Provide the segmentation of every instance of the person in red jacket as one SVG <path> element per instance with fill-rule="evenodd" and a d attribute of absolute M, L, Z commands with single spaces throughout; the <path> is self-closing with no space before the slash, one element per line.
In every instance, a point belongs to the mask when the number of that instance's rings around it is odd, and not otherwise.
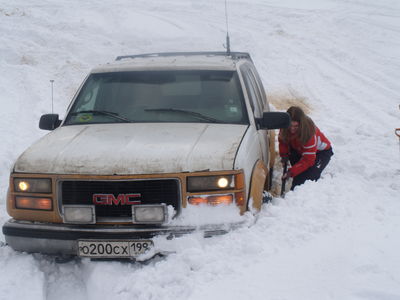
<path fill-rule="evenodd" d="M 304 112 L 300 107 L 292 106 L 287 111 L 291 118 L 291 124 L 289 128 L 281 129 L 278 137 L 279 143 L 279 151 L 283 164 L 289 160 L 292 167 L 283 175 L 282 179 L 286 179 L 293 176 L 291 191 L 295 186 L 303 184 L 307 180 L 312 180 L 317 181 L 320 177 L 322 171 L 328 164 L 333 153 L 331 143 L 308 116 Z"/>

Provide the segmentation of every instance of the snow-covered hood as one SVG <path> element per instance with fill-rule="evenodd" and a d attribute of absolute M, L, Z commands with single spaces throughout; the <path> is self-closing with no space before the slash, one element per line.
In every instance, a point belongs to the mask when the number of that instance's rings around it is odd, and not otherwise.
<path fill-rule="evenodd" d="M 122 123 L 120 124 L 104 124 L 63 126 L 48 134 L 35 143 L 22 154 L 17 161 L 14 168 L 15 172 L 40 173 L 112 175 L 117 174 L 146 174 L 209 170 L 226 170 L 233 169 L 235 154 L 248 125 L 173 123 L 150 123 L 130 124 Z"/>

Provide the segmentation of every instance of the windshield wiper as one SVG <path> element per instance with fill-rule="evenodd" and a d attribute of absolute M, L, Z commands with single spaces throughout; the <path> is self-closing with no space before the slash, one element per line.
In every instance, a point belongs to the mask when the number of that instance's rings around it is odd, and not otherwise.
<path fill-rule="evenodd" d="M 174 112 L 186 114 L 193 116 L 199 119 L 208 121 L 214 123 L 224 123 L 221 121 L 216 119 L 202 114 L 197 112 L 179 109 L 171 108 L 156 108 L 152 109 L 145 109 L 145 111 L 150 111 L 169 112 Z"/>
<path fill-rule="evenodd" d="M 100 110 L 86 110 L 82 111 L 78 111 L 70 113 L 70 115 L 76 115 L 84 113 L 88 113 L 97 114 L 103 115 L 111 117 L 115 119 L 121 120 L 125 122 L 131 122 L 133 121 L 129 119 L 121 116 L 117 113 L 108 111 Z"/>

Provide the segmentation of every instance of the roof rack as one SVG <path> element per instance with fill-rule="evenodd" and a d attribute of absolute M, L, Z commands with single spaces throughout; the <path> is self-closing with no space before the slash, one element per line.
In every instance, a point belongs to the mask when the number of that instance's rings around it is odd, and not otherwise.
<path fill-rule="evenodd" d="M 146 58 L 153 57 L 160 57 L 181 56 L 195 56 L 199 55 L 214 56 L 226 56 L 230 57 L 235 60 L 244 59 L 246 59 L 252 61 L 249 53 L 243 52 L 230 52 L 229 56 L 226 52 L 219 52 L 206 51 L 202 52 L 173 52 L 155 53 L 151 53 L 135 55 L 118 56 L 115 61 L 118 61 L 124 59 Z"/>

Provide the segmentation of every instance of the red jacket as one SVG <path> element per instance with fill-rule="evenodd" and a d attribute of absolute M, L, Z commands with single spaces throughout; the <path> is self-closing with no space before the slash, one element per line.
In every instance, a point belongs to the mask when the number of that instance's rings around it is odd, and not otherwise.
<path fill-rule="evenodd" d="M 279 152 L 281 157 L 288 157 L 291 149 L 297 152 L 302 156 L 300 160 L 293 166 L 289 169 L 292 176 L 294 177 L 305 171 L 309 168 L 314 165 L 316 157 L 316 153 L 319 151 L 328 150 L 331 146 L 330 142 L 317 127 L 315 134 L 303 146 L 295 134 L 289 137 L 289 143 L 284 143 L 279 134 Z"/>

